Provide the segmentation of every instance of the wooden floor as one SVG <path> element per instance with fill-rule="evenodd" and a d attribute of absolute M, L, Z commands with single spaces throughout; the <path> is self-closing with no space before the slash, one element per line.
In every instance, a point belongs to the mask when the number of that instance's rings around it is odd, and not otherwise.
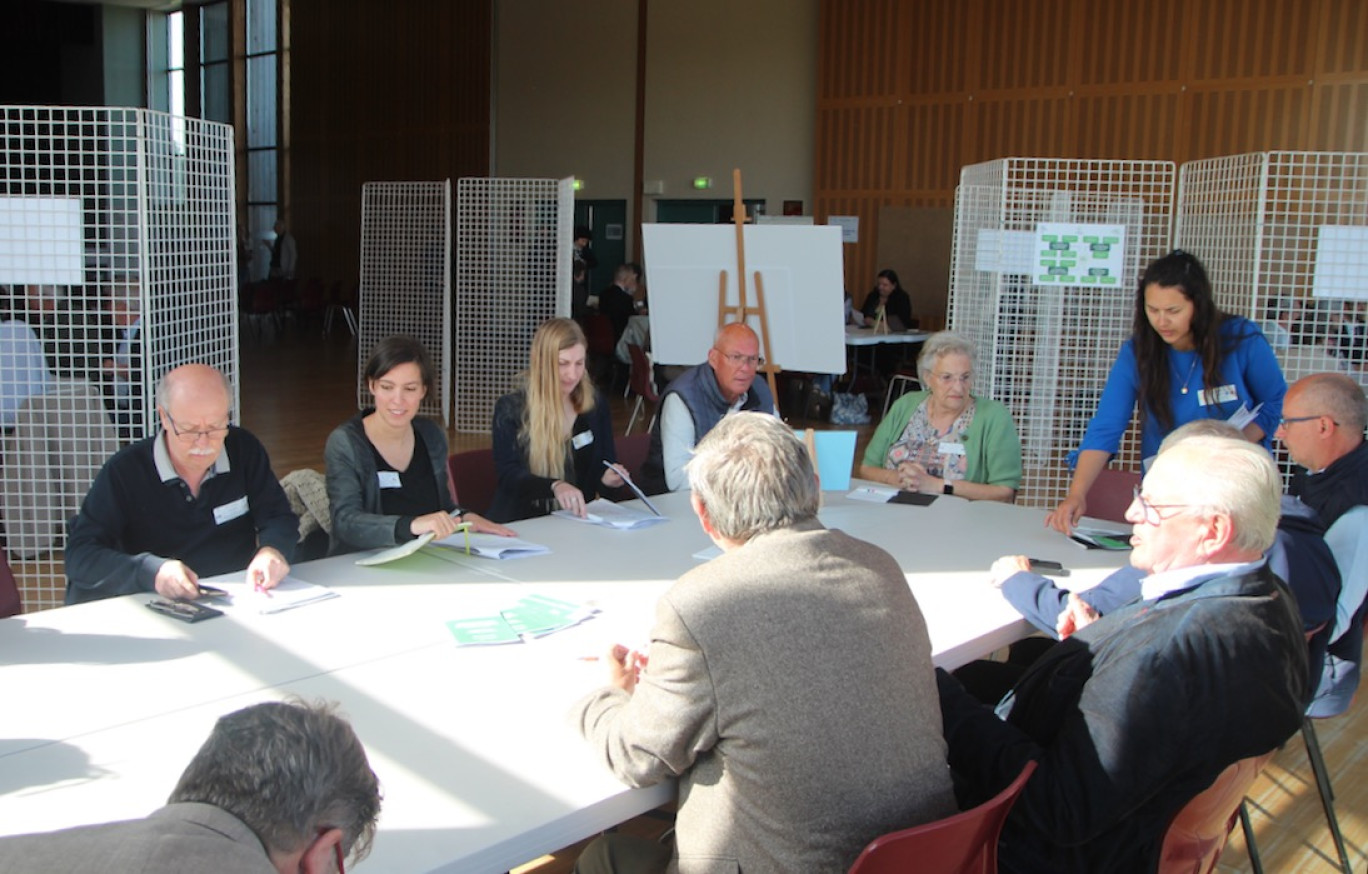
<path fill-rule="evenodd" d="M 265 443 L 278 476 L 302 466 L 323 470 L 323 445 L 330 430 L 356 412 L 355 381 L 357 352 L 355 344 L 345 330 L 328 338 L 292 333 L 266 341 L 244 340 L 241 395 L 242 423 Z M 1267 873 L 1335 871 L 1335 855 L 1301 737 L 1294 737 L 1263 773 L 1250 796 L 1256 837 Z M 1354 871 L 1368 870 L 1368 705 L 1361 696 L 1347 715 L 1317 723 L 1317 729 L 1336 791 L 1336 804 Z M 570 872 L 579 845 L 517 869 L 538 874 Z M 1250 871 L 1242 834 L 1237 827 L 1217 869 L 1222 872 Z M 658 816 L 647 816 L 625 824 L 624 830 L 655 836 L 668 824 Z M 488 446 L 488 435 L 449 435 L 455 449 Z M 623 431 L 631 408 L 618 396 L 612 399 L 617 434 Z M 868 440 L 872 427 L 861 428 L 861 447 Z"/>

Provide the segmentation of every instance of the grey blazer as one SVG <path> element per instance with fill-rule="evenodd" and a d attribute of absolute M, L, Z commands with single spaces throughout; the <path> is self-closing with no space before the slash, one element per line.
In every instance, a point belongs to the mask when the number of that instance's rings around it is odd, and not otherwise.
<path fill-rule="evenodd" d="M 680 776 L 676 870 L 773 872 L 846 871 L 867 842 L 881 834 L 955 813 L 928 635 L 923 617 L 899 566 L 884 550 L 812 521 L 761 536 L 683 575 L 658 603 L 647 668 L 632 695 L 608 686 L 578 704 L 571 716 L 598 756 L 628 785 L 642 786 Z"/>
<path fill-rule="evenodd" d="M 371 445 L 366 436 L 362 423 L 366 410 L 339 426 L 330 434 L 325 447 L 326 479 L 332 523 L 330 554 L 397 545 L 394 526 L 401 517 L 383 514 L 376 466 Z M 455 506 L 448 485 L 446 435 L 440 426 L 427 418 L 415 418 L 412 423 L 416 433 L 421 436 L 429 454 L 441 507 L 432 509 L 453 510 Z"/>
<path fill-rule="evenodd" d="M 48 833 L 0 838 L 0 870 L 8 874 L 106 874 L 110 872 L 141 872 L 145 874 L 174 874 L 195 871 L 223 874 L 278 874 L 260 840 L 244 823 L 220 808 L 200 803 L 179 803 L 166 806 L 145 819 L 81 827 Z"/>

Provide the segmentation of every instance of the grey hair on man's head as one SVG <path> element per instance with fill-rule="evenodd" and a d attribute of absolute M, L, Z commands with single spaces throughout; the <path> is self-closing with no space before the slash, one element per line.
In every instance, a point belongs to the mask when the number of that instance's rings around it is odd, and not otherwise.
<path fill-rule="evenodd" d="M 1315 413 L 1327 415 L 1341 427 L 1361 433 L 1368 422 L 1368 405 L 1363 388 L 1350 376 L 1344 373 L 1326 372 L 1308 376 L 1294 384 L 1308 404 L 1315 407 Z"/>
<path fill-rule="evenodd" d="M 699 442 L 686 468 L 692 490 L 704 506 L 715 531 L 723 538 L 743 543 L 756 535 L 794 525 L 815 516 L 820 504 L 820 493 L 811 459 L 805 446 L 788 426 L 774 416 L 754 411 L 728 414 Z"/>
<path fill-rule="evenodd" d="M 1201 418 L 1189 422 L 1177 428 L 1164 438 L 1157 452 L 1162 453 L 1171 448 L 1178 443 L 1193 437 L 1213 437 L 1229 439 L 1244 439 L 1243 433 L 1237 428 L 1226 420 L 1220 419 Z"/>
<path fill-rule="evenodd" d="M 1243 551 L 1263 553 L 1274 541 L 1281 508 L 1282 480 L 1270 454 L 1261 446 L 1244 439 L 1219 436 L 1188 436 L 1163 450 L 1150 470 L 1151 477 L 1161 468 L 1182 483 L 1182 491 L 1190 506 L 1206 508 L 1229 517 L 1234 529 L 1233 545 Z"/>
<path fill-rule="evenodd" d="M 326 705 L 295 701 L 260 703 L 221 717 L 171 793 L 168 803 L 198 802 L 213 805 L 234 815 L 251 829 L 270 852 L 288 854 L 307 846 L 323 829 L 341 829 L 343 850 L 359 861 L 368 853 L 382 800 L 377 779 L 369 765 L 364 748 L 349 724 Z"/>
<path fill-rule="evenodd" d="M 923 387 L 930 385 L 930 377 L 934 368 L 942 357 L 948 354 L 963 354 L 970 359 L 971 370 L 975 365 L 976 353 L 974 345 L 968 340 L 960 335 L 950 331 L 940 331 L 930 336 L 925 342 L 917 360 L 917 372 Z"/>

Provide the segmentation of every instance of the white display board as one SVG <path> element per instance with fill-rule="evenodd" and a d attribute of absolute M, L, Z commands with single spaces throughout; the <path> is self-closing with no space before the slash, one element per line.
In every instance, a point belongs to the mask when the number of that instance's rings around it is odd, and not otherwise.
<path fill-rule="evenodd" d="M 1039 249 L 1035 285 L 1086 285 L 1121 288 L 1126 286 L 1124 270 L 1126 226 L 1051 222 L 1042 222 L 1037 225 L 1036 234 Z"/>
<path fill-rule="evenodd" d="M 1312 292 L 1316 298 L 1343 298 L 1368 301 L 1368 227 L 1323 225 L 1317 228 L 1317 241 Z"/>
<path fill-rule="evenodd" d="M 840 228 L 828 225 L 807 227 L 777 226 L 748 226 L 744 228 L 747 302 L 752 308 L 757 302 L 754 273 L 762 275 L 771 350 L 761 352 L 783 369 L 821 373 L 842 373 L 845 369 L 844 332 L 844 293 Z M 719 273 L 727 271 L 727 303 L 738 304 L 736 234 L 731 225 L 647 224 L 643 226 L 643 243 L 650 308 L 652 355 L 657 364 L 694 365 L 705 360 L 718 326 Z M 759 320 L 752 315 L 747 322 L 759 332 Z"/>
<path fill-rule="evenodd" d="M 83 264 L 82 201 L 79 197 L 0 196 L 0 283 L 13 284 L 81 285 L 84 281 Z"/>

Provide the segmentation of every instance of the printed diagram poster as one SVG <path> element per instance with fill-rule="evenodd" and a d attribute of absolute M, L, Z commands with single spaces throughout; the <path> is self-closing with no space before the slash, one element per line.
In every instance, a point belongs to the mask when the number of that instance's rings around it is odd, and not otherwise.
<path fill-rule="evenodd" d="M 1107 288 L 1122 287 L 1124 283 L 1125 226 L 1069 223 L 1038 223 L 1036 231 L 1037 251 L 1035 261 L 1034 284 L 1038 286 L 1083 285 Z"/>

